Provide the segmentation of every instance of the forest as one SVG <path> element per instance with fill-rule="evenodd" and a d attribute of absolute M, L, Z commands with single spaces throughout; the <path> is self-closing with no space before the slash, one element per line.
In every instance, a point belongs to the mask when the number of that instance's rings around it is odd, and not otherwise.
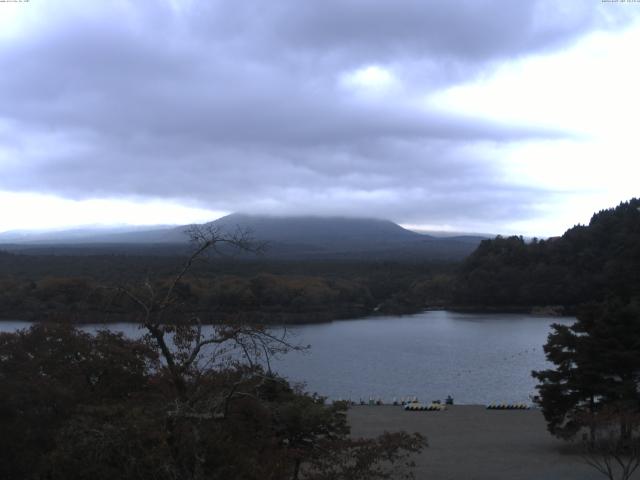
<path fill-rule="evenodd" d="M 611 296 L 619 297 L 627 301 L 640 293 L 640 199 L 633 199 L 617 206 L 594 214 L 588 225 L 578 225 L 568 230 L 560 237 L 555 237 L 544 240 L 533 239 L 529 241 L 520 236 L 502 237 L 482 241 L 478 247 L 462 264 L 458 272 L 452 296 L 452 304 L 470 307 L 495 307 L 500 308 L 556 305 L 564 308 L 565 313 L 575 313 L 577 307 L 585 302 L 602 301 Z"/>
<path fill-rule="evenodd" d="M 270 324 L 319 322 L 377 314 L 398 314 L 413 313 L 429 308 L 512 310 L 528 311 L 537 307 L 555 306 L 554 313 L 572 314 L 584 302 L 601 301 L 612 295 L 626 299 L 633 297 L 640 289 L 640 200 L 634 199 L 594 214 L 588 225 L 576 225 L 559 237 L 526 239 L 521 236 L 501 237 L 482 241 L 476 250 L 463 261 L 418 259 L 414 261 L 386 259 L 281 260 L 255 255 L 238 258 L 207 258 L 196 264 L 180 286 L 184 312 L 200 314 L 207 323 L 241 317 L 245 321 Z M 0 317 L 29 320 L 64 320 L 76 323 L 132 320 L 135 309 L 129 300 L 117 294 L 117 287 L 146 280 L 162 285 L 180 265 L 184 255 L 154 254 L 152 249 L 148 254 L 33 254 L 0 252 Z"/>
<path fill-rule="evenodd" d="M 430 305 L 444 305 L 448 300 L 456 264 L 451 262 L 423 261 L 413 263 L 393 261 L 277 261 L 257 257 L 250 259 L 207 259 L 194 265 L 193 271 L 181 281 L 180 290 L 184 304 L 182 312 L 188 315 L 197 312 L 208 323 L 239 317 L 244 320 L 260 323 L 305 323 L 359 317 L 376 313 L 400 314 L 417 312 Z M 63 320 L 75 323 L 92 322 L 109 322 L 133 320 L 135 309 L 129 300 L 117 294 L 117 287 L 146 280 L 161 284 L 167 281 L 183 260 L 183 256 L 102 255 L 71 256 L 63 255 L 27 255 L 4 252 L 0 256 L 0 317 L 27 320 Z"/>

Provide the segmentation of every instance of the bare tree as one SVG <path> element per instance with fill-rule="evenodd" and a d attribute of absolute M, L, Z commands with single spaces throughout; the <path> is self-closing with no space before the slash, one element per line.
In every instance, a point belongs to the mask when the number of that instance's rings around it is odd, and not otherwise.
<path fill-rule="evenodd" d="M 192 226 L 186 231 L 194 248 L 180 269 L 169 281 L 161 282 L 148 277 L 141 285 L 117 286 L 117 291 L 131 300 L 138 308 L 140 326 L 146 330 L 146 338 L 160 353 L 176 391 L 178 400 L 186 400 L 189 384 L 198 377 L 205 366 L 209 368 L 218 360 L 225 360 L 226 366 L 244 364 L 255 366 L 261 359 L 265 362 L 270 372 L 269 358 L 276 354 L 299 348 L 291 344 L 286 337 L 286 328 L 276 335 L 264 326 L 235 321 L 204 326 L 199 314 L 189 314 L 179 293 L 180 286 L 197 262 L 205 260 L 210 254 L 227 255 L 231 252 L 260 253 L 265 246 L 254 241 L 248 231 L 238 228 L 234 233 L 229 233 L 209 224 Z"/>
<path fill-rule="evenodd" d="M 179 478 L 203 479 L 207 455 L 205 437 L 211 429 L 210 422 L 224 421 L 228 413 L 230 403 L 235 399 L 255 395 L 261 386 L 271 375 L 269 357 L 297 348 L 287 340 L 285 328 L 278 335 L 263 326 L 237 321 L 226 321 L 211 325 L 204 325 L 199 315 L 186 308 L 181 290 L 187 277 L 197 262 L 205 261 L 210 254 L 225 255 L 238 252 L 259 253 L 264 246 L 255 243 L 247 230 L 238 229 L 232 233 L 225 232 L 210 224 L 202 226 L 195 225 L 186 230 L 194 249 L 177 273 L 167 280 L 147 278 L 140 284 L 118 286 L 115 291 L 131 300 L 137 308 L 139 325 L 146 331 L 145 340 L 159 352 L 174 391 L 168 398 L 170 402 L 165 413 L 165 427 L 173 464 L 177 468 Z M 259 364 L 263 358 L 266 362 L 266 374 Z"/>
<path fill-rule="evenodd" d="M 582 456 L 585 462 L 610 480 L 629 480 L 640 465 L 640 415 L 636 410 L 619 406 L 610 406 L 596 413 L 585 416 L 584 420 L 592 435 L 584 439 Z"/>
<path fill-rule="evenodd" d="M 230 320 L 207 326 L 185 303 L 183 284 L 195 265 L 209 254 L 226 255 L 232 252 L 255 252 L 261 249 L 243 229 L 230 234 L 209 226 L 189 228 L 188 233 L 194 245 L 193 251 L 176 274 L 167 280 L 148 278 L 140 284 L 120 286 L 115 289 L 137 306 L 140 326 L 146 331 L 146 339 L 161 355 L 165 375 L 159 375 L 162 394 L 158 410 L 149 414 L 162 423 L 161 436 L 169 454 L 162 460 L 171 479 L 203 480 L 219 468 L 233 473 L 218 478 L 260 478 L 256 477 L 237 477 L 234 469 L 242 467 L 242 460 L 216 457 L 223 443 L 231 441 L 234 448 L 245 448 L 244 441 L 258 430 L 259 447 L 250 456 L 264 461 L 249 465 L 252 470 L 270 472 L 262 478 L 350 478 L 392 478 L 401 468 L 411 466 L 409 456 L 427 445 L 421 435 L 388 434 L 378 439 L 349 439 L 345 413 L 337 406 L 325 406 L 321 399 L 290 388 L 289 384 L 271 373 L 269 359 L 274 355 L 301 348 L 290 343 L 283 328 L 277 334 L 263 326 Z M 403 472 L 404 478 L 413 478 L 411 472 Z M 166 377 L 171 388 L 164 390 Z"/>

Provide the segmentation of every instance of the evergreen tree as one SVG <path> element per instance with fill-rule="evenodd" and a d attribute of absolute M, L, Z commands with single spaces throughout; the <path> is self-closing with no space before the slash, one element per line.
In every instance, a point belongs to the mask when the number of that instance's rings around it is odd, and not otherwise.
<path fill-rule="evenodd" d="M 602 304 L 592 304 L 582 308 L 575 323 L 569 327 L 555 324 L 544 349 L 548 360 L 555 365 L 554 369 L 531 372 L 539 381 L 540 402 L 550 433 L 562 438 L 571 438 L 587 424 L 586 418 L 591 418 L 606 406 L 621 409 L 627 412 L 636 412 L 640 406 L 638 388 L 640 377 L 640 306 L 637 301 L 624 303 L 619 300 L 610 300 Z M 623 436 L 625 427 L 621 425 Z"/>
<path fill-rule="evenodd" d="M 526 242 L 522 237 L 497 238 L 483 241 L 461 266 L 453 295 L 453 302 L 458 305 L 528 307 L 539 305 L 562 305 L 573 311 L 578 305 L 591 301 L 603 301 L 611 295 L 628 301 L 640 292 L 640 199 L 635 198 L 616 207 L 594 214 L 588 226 L 578 225 L 566 231 L 564 235 L 546 240 Z"/>

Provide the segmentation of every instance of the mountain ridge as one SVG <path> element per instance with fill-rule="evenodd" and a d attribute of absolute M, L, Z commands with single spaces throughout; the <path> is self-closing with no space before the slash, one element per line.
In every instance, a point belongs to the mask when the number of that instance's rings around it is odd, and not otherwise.
<path fill-rule="evenodd" d="M 256 241 L 268 243 L 267 256 L 281 258 L 314 258 L 362 256 L 386 258 L 415 256 L 422 258 L 460 259 L 467 255 L 486 237 L 461 235 L 449 237 L 436 237 L 408 230 L 389 220 L 371 218 L 334 216 L 330 217 L 314 216 L 274 216 L 234 213 L 200 225 L 213 227 L 224 233 L 231 233 L 238 229 L 246 230 Z M 108 250 L 118 245 L 126 251 L 126 245 L 136 246 L 136 250 L 145 245 L 154 246 L 186 245 L 190 238 L 186 232 L 190 225 L 154 228 L 132 227 L 132 231 L 118 231 L 83 229 L 55 232 L 48 236 L 40 232 L 30 239 L 28 235 L 17 237 L 0 233 L 0 242 L 6 250 L 8 243 L 14 244 L 8 249 L 38 250 L 38 247 L 99 248 Z"/>

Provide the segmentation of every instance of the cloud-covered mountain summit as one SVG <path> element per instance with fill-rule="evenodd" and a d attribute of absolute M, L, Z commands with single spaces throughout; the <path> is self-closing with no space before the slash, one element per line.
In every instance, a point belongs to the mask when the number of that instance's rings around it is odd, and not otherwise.
<path fill-rule="evenodd" d="M 370 259 L 374 258 L 393 259 L 460 259 L 470 253 L 482 238 L 477 236 L 435 237 L 414 232 L 387 220 L 361 218 L 297 216 L 284 217 L 238 214 L 232 214 L 204 225 L 213 229 L 223 235 L 232 235 L 237 232 L 246 232 L 255 244 L 265 244 L 264 258 L 333 259 Z M 128 231 L 104 229 L 79 229 L 55 232 L 26 233 L 22 232 L 0 234 L 0 242 L 13 251 L 40 253 L 46 250 L 61 251 L 72 254 L 112 252 L 132 252 L 145 254 L 188 252 L 189 232 L 190 226 L 158 227 L 149 230 L 139 227 Z"/>

